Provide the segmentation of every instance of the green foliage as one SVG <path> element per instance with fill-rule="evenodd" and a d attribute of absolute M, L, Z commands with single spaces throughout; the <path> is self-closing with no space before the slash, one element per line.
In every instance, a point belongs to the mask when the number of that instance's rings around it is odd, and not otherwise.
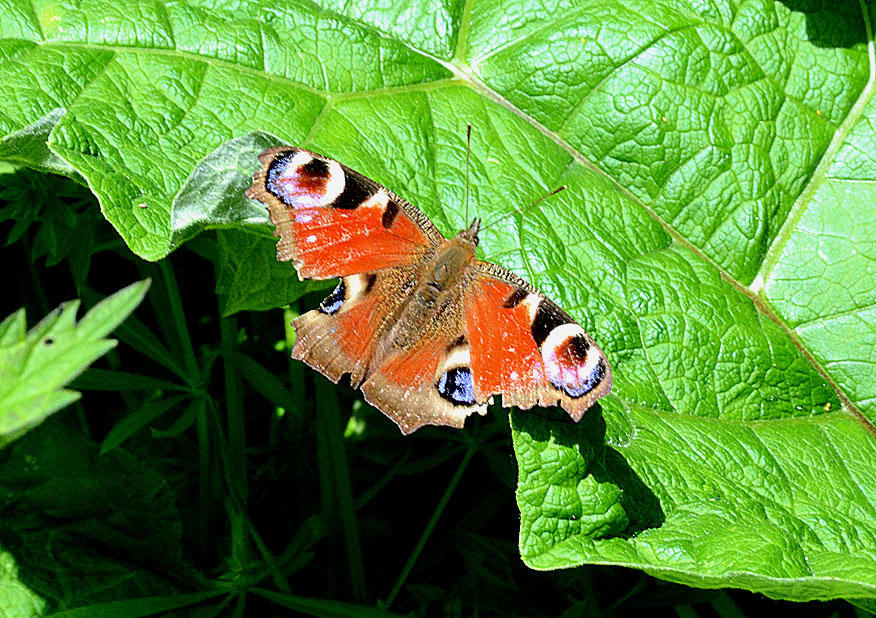
<path fill-rule="evenodd" d="M 182 560 L 182 528 L 179 513 L 174 504 L 175 496 L 161 476 L 128 453 L 117 451 L 101 456 L 89 441 L 66 425 L 63 419 L 53 419 L 0 452 L 0 485 L 4 490 L 0 504 L 3 514 L 2 537 L 16 558 L 20 585 L 24 583 L 45 598 L 46 591 L 53 590 L 59 595 L 52 600 L 59 606 L 80 605 L 100 595 L 139 596 L 173 591 L 168 576 L 185 572 L 186 567 Z"/>
<path fill-rule="evenodd" d="M 274 615 L 278 607 L 319 616 L 416 610 L 421 614 L 601 615 L 639 606 L 711 604 L 721 616 L 745 611 L 747 597 L 693 588 L 738 588 L 792 601 L 846 599 L 872 610 L 876 596 L 876 313 L 876 134 L 874 10 L 871 2 L 510 1 L 210 2 L 0 0 L 0 159 L 19 166 L 0 175 L 0 222 L 23 301 L 33 315 L 70 298 L 149 276 L 151 313 L 140 312 L 117 329 L 122 346 L 72 384 L 88 393 L 77 416 L 61 413 L 0 453 L 0 611 L 12 615 L 211 615 L 233 606 L 235 614 Z M 577 426 L 553 411 L 512 411 L 510 432 L 517 463 L 518 548 L 507 422 L 498 408 L 460 432 L 426 429 L 405 440 L 346 387 L 334 388 L 288 358 L 288 317 L 265 311 L 293 301 L 291 312 L 312 308 L 324 283 L 300 283 L 290 264 L 278 264 L 263 209 L 243 198 L 261 148 L 283 142 L 305 146 L 343 161 L 416 203 L 449 235 L 466 225 L 466 122 L 472 125 L 471 208 L 490 222 L 564 183 L 569 189 L 484 231 L 481 256 L 522 274 L 576 316 L 607 352 L 615 372 L 615 390 Z M 109 348 L 105 339 L 146 291 L 142 286 L 124 291 L 74 325 L 71 304 L 26 334 L 23 312 L 0 325 L 0 402 L 32 397 L 2 434 L 36 423 L 75 396 L 64 384 Z M 538 575 L 518 565 L 517 552 L 538 571 L 596 564 L 632 567 L 687 589 L 606 567 Z"/>

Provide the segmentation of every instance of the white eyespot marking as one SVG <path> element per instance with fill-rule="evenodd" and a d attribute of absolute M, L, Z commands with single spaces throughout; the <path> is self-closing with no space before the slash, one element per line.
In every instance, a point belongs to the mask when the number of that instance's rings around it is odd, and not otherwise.
<path fill-rule="evenodd" d="M 513 381 L 517 381 L 519 377 L 519 375 L 517 371 L 512 371 L 509 377 Z"/>
<path fill-rule="evenodd" d="M 298 168 L 310 162 L 314 158 L 309 153 L 302 151 L 298 151 L 289 162 L 282 176 L 284 178 L 297 174 Z"/>
<path fill-rule="evenodd" d="M 383 188 L 381 188 L 363 203 L 359 208 L 379 208 L 381 212 L 385 210 L 389 199 L 388 195 Z"/>
<path fill-rule="evenodd" d="M 453 367 L 469 367 L 471 362 L 469 346 L 467 345 L 461 345 L 454 348 L 446 357 L 442 369 L 442 373 Z"/>
<path fill-rule="evenodd" d="M 367 289 L 368 283 L 367 275 L 357 274 L 349 276 L 343 278 L 347 292 L 347 299 L 350 300 L 358 298 Z"/>
<path fill-rule="evenodd" d="M 298 211 L 300 212 L 296 212 L 295 219 L 297 223 L 302 224 L 310 223 L 313 220 L 314 216 L 312 212 L 302 211 L 304 212 Z"/>
<path fill-rule="evenodd" d="M 583 328 L 579 325 L 575 323 L 566 323 L 558 326 L 550 332 L 542 345 L 543 350 L 555 348 L 561 344 L 568 338 L 586 334 Z"/>
<path fill-rule="evenodd" d="M 307 242 L 310 243 L 316 242 L 317 238 L 316 235 L 310 234 L 306 239 Z"/>

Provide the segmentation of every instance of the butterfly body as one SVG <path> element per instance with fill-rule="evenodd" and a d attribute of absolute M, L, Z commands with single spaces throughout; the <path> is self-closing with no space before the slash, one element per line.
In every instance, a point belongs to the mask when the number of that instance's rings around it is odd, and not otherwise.
<path fill-rule="evenodd" d="M 442 316 L 452 311 L 467 284 L 472 279 L 479 221 L 475 220 L 471 227 L 454 238 L 444 242 L 435 249 L 434 256 L 428 259 L 421 270 L 422 274 L 416 286 L 403 306 L 403 310 L 382 341 L 389 350 L 402 350 L 412 348 L 431 324 L 442 324 Z"/>
<path fill-rule="evenodd" d="M 263 165 L 246 195 L 267 204 L 278 237 L 278 260 L 292 260 L 301 278 L 323 279 L 340 277 L 340 284 L 318 307 L 294 320 L 297 338 L 292 354 L 336 382 L 347 373 L 353 386 L 361 388 L 367 401 L 382 411 L 407 434 L 425 424 L 460 426 L 471 412 L 483 414 L 493 395 L 502 393 L 504 406 L 562 405 L 575 420 L 611 388 L 611 370 L 603 353 L 576 322 L 535 288 L 503 267 L 475 259 L 480 219 L 451 239 L 444 238 L 424 214 L 389 190 L 337 162 L 302 148 L 280 147 L 267 150 L 259 157 Z"/>

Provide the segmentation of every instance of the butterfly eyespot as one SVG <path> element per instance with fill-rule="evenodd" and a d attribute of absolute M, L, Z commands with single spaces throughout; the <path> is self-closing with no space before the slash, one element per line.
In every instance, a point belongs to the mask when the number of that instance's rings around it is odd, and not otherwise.
<path fill-rule="evenodd" d="M 582 397 L 591 391 L 602 382 L 606 372 L 606 368 L 603 357 L 599 354 L 589 354 L 590 344 L 580 327 L 576 324 L 567 324 L 553 330 L 545 342 L 542 355 L 548 380 L 557 389 L 574 399 Z"/>
<path fill-rule="evenodd" d="M 347 189 L 343 172 L 338 163 L 317 158 L 304 151 L 291 151 L 276 157 L 271 163 L 266 174 L 265 189 L 287 205 L 297 209 L 329 206 Z"/>
<path fill-rule="evenodd" d="M 330 295 L 319 304 L 319 311 L 328 315 L 333 315 L 339 311 L 346 299 L 346 288 L 343 278 Z"/>
<path fill-rule="evenodd" d="M 474 384 L 473 377 L 469 368 L 465 367 L 455 367 L 442 374 L 436 386 L 439 394 L 445 399 L 456 405 L 463 405 L 467 406 L 474 405 L 476 401 L 474 394 Z"/>

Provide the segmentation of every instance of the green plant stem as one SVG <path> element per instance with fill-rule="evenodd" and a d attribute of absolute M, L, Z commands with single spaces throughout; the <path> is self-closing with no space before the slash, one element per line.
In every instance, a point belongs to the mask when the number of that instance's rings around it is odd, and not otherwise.
<path fill-rule="evenodd" d="M 168 341 L 177 344 L 179 350 L 183 357 L 189 384 L 193 385 L 199 381 L 199 371 L 183 310 L 181 297 L 173 269 L 169 264 L 169 260 L 162 260 L 158 264 L 165 286 L 169 308 L 175 332 L 175 337 L 169 337 Z"/>
<path fill-rule="evenodd" d="M 724 591 L 718 591 L 715 598 L 712 602 L 712 606 L 716 613 L 722 618 L 744 618 L 745 614 L 734 602 L 732 598 Z"/>
<path fill-rule="evenodd" d="M 237 568 L 244 568 L 249 560 L 249 556 L 246 525 L 243 520 L 246 510 L 248 491 L 247 477 L 246 434 L 241 378 L 234 361 L 234 356 L 237 352 L 236 338 L 237 322 L 234 317 L 221 317 L 220 322 L 221 340 L 225 385 L 227 421 L 228 453 L 226 472 L 229 491 L 232 498 L 230 505 L 232 562 Z"/>
<path fill-rule="evenodd" d="M 275 557 L 264 542 L 251 520 L 247 517 L 247 529 L 252 538 L 261 557 L 267 571 L 266 575 L 270 576 L 274 584 L 280 592 L 290 593 L 291 591 L 280 569 L 280 567 Z"/>
<path fill-rule="evenodd" d="M 358 496 L 355 503 L 355 509 L 358 511 L 364 506 L 384 488 L 392 479 L 396 477 L 401 469 L 407 464 L 413 449 L 409 447 L 402 457 L 386 472 L 367 490 Z"/>
<path fill-rule="evenodd" d="M 334 523 L 337 519 L 336 513 L 338 501 L 336 497 L 336 488 L 332 469 L 333 462 L 328 444 L 328 440 L 325 416 L 322 412 L 323 402 L 320 400 L 316 410 L 316 418 L 317 466 L 320 490 L 319 494 L 321 515 L 327 526 L 331 529 L 331 533 L 326 540 L 326 552 L 331 558 L 328 564 L 337 564 L 338 560 L 338 540 Z M 330 598 L 338 597 L 338 582 L 331 572 L 326 572 L 323 595 Z"/>
<path fill-rule="evenodd" d="M 246 591 L 243 591 L 239 596 L 238 594 L 236 601 L 234 609 L 232 614 L 233 618 L 242 618 L 245 616 L 246 604 Z"/>
<path fill-rule="evenodd" d="M 462 476 L 471 458 L 477 449 L 475 443 L 471 443 L 448 486 L 435 509 L 431 518 L 398 577 L 384 604 L 385 608 L 389 608 L 404 584 L 417 559 L 421 553 L 433 530 L 446 507 Z"/>
<path fill-rule="evenodd" d="M 198 513 L 199 525 L 195 535 L 195 544 L 201 557 L 206 556 L 211 518 L 209 512 L 210 507 L 211 475 L 210 457 L 211 459 L 210 438 L 205 398 L 201 398 L 193 403 L 196 407 L 196 424 L 198 451 Z"/>
<path fill-rule="evenodd" d="M 317 399 L 320 403 L 319 425 L 323 434 L 323 441 L 332 476 L 328 481 L 333 485 L 337 508 L 343 530 L 351 583 L 352 596 L 357 602 L 365 601 L 365 576 L 355 506 L 353 498 L 346 452 L 343 440 L 343 432 L 334 385 L 329 384 L 325 379 L 317 378 Z"/>

